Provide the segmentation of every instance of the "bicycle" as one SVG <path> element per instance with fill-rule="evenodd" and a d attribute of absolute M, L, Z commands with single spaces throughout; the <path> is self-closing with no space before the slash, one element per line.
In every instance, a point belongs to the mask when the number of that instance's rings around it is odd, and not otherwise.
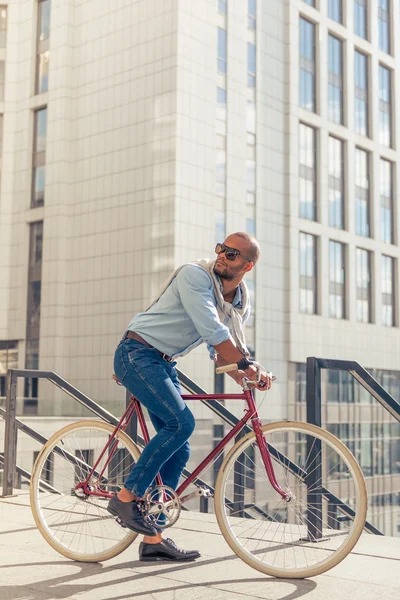
<path fill-rule="evenodd" d="M 217 394 L 183 395 L 183 400 L 244 400 L 247 404 L 245 414 L 191 474 L 175 491 L 163 485 L 159 473 L 145 498 L 145 513 L 148 520 L 163 530 L 177 522 L 184 503 L 195 497 L 214 495 L 215 513 L 220 530 L 233 552 L 252 567 L 268 575 L 289 578 L 305 578 L 323 573 L 343 560 L 355 545 L 363 530 L 367 508 L 367 494 L 362 472 L 354 457 L 345 445 L 329 432 L 308 423 L 284 421 L 262 425 L 256 407 L 252 389 L 260 380 L 262 366 L 254 362 L 257 370 L 257 381 L 243 380 L 241 394 Z M 140 449 L 124 431 L 135 411 L 145 444 L 149 442 L 149 434 L 140 403 L 133 397 L 116 427 L 104 422 L 89 420 L 70 424 L 54 434 L 43 447 L 34 465 L 30 489 L 31 508 L 38 529 L 49 544 L 63 556 L 77 561 L 98 562 L 115 557 L 129 546 L 138 535 L 107 512 L 107 504 L 112 495 L 118 491 L 140 455 Z M 185 491 L 236 437 L 236 443 L 230 448 L 218 472 L 214 494 L 205 486 L 185 495 Z M 235 364 L 219 368 L 216 372 L 226 372 L 239 368 Z M 243 430 L 250 421 L 250 432 L 243 436 Z M 48 483 L 50 471 L 54 474 L 54 482 Z"/>

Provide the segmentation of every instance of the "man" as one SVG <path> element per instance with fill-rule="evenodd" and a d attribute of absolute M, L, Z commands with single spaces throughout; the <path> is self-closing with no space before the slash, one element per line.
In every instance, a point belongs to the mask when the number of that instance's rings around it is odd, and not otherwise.
<path fill-rule="evenodd" d="M 182 472 L 190 456 L 189 438 L 195 427 L 194 417 L 182 399 L 174 359 L 186 354 L 203 342 L 207 343 L 212 357 L 219 366 L 238 362 L 248 355 L 242 326 L 251 313 L 247 287 L 242 279 L 258 261 L 260 250 L 257 240 L 246 233 L 239 232 L 231 235 L 216 247 L 217 260 L 203 259 L 183 266 L 176 270 L 165 284 L 155 301 L 143 312 L 134 317 L 116 351 L 114 365 L 115 373 L 121 383 L 146 407 L 157 433 L 147 445 L 121 490 L 110 501 L 108 510 L 121 519 L 128 528 L 145 535 L 139 549 L 140 560 L 194 560 L 200 556 L 199 552 L 181 550 L 169 539 L 163 539 L 160 533 L 145 520 L 141 510 L 141 499 L 159 471 L 164 484 L 176 490 Z M 255 367 L 247 365 L 247 370 L 228 373 L 240 384 L 244 376 L 255 379 Z M 259 388 L 270 389 L 272 379 L 263 372 Z"/>

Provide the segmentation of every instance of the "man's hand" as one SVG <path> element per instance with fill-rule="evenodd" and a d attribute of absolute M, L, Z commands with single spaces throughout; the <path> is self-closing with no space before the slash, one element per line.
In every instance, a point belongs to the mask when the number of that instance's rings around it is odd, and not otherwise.
<path fill-rule="evenodd" d="M 229 373 L 238 384 L 242 385 L 243 378 L 246 377 L 251 380 L 256 380 L 257 374 L 257 369 L 252 365 L 245 371 L 239 371 L 239 370 Z M 270 389 L 272 384 L 272 380 L 271 375 L 262 370 L 261 374 L 261 378 L 259 383 L 256 387 L 256 389 L 263 390 L 265 391 Z"/>

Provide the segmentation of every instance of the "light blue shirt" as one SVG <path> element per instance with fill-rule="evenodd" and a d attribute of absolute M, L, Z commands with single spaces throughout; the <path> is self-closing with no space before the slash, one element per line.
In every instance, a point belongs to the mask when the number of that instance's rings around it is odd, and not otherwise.
<path fill-rule="evenodd" d="M 186 354 L 203 342 L 208 344 L 211 359 L 215 353 L 213 347 L 232 338 L 230 333 L 231 319 L 227 316 L 222 324 L 218 314 L 212 277 L 201 267 L 196 265 L 186 265 L 179 272 L 157 302 L 147 312 L 136 314 L 129 324 L 128 329 L 136 332 L 146 341 L 160 351 L 175 359 Z M 232 305 L 237 308 L 242 306 L 241 290 L 238 286 Z M 243 325 L 250 315 L 250 306 L 242 318 Z"/>

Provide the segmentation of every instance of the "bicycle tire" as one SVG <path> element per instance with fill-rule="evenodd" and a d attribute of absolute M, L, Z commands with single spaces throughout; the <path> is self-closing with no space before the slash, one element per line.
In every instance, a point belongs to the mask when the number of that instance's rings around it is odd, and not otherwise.
<path fill-rule="evenodd" d="M 97 499 L 91 496 L 90 506 L 95 506 L 97 510 L 90 508 L 94 514 L 87 514 L 87 509 L 80 499 L 71 500 L 74 496 L 72 489 L 68 487 L 68 482 L 72 480 L 72 487 L 75 485 L 73 479 L 77 466 L 71 467 L 71 461 L 65 460 L 67 476 L 66 492 L 69 488 L 72 495 L 62 494 L 51 502 L 53 508 L 46 508 L 43 497 L 43 483 L 40 485 L 42 470 L 47 468 L 53 452 L 55 448 L 64 444 L 68 436 L 72 434 L 75 440 L 79 432 L 84 440 L 87 436 L 85 432 L 99 431 L 107 441 L 114 431 L 115 427 L 108 423 L 88 420 L 70 424 L 55 433 L 42 448 L 34 464 L 30 487 L 30 500 L 31 508 L 35 522 L 44 539 L 58 552 L 67 558 L 82 562 L 99 562 L 111 559 L 121 553 L 132 544 L 138 534 L 128 529 L 122 529 L 117 523 L 110 525 L 115 519 L 106 510 L 105 501 L 101 509 L 96 503 Z M 96 521 L 104 524 L 112 534 L 111 541 L 114 536 L 117 542 L 105 549 L 105 541 L 101 539 L 99 534 L 93 536 L 97 543 L 103 542 L 103 551 L 96 551 L 93 540 L 93 550 L 80 551 L 69 547 L 63 540 L 65 536 L 65 530 L 61 539 L 51 530 L 49 513 L 58 511 L 61 515 L 57 520 L 64 519 L 58 526 L 67 529 L 67 525 L 76 525 L 76 521 L 67 520 L 62 516 L 62 509 L 54 508 L 54 503 L 61 499 L 67 503 L 64 512 L 66 516 L 75 514 L 79 517 L 77 522 L 82 524 L 82 528 L 86 527 L 86 536 L 91 527 L 96 526 Z M 138 459 L 141 452 L 128 435 L 119 430 L 116 435 L 119 448 L 127 450 L 135 463 Z M 89 451 L 78 448 L 75 452 L 75 456 L 79 456 L 78 451 L 82 454 Z M 60 455 L 53 453 L 54 465 L 56 459 L 60 461 Z M 69 534 L 70 538 L 77 536 L 76 532 Z"/>
<path fill-rule="evenodd" d="M 332 568 L 344 559 L 351 551 L 357 542 L 363 530 L 367 511 L 367 494 L 363 474 L 355 458 L 344 444 L 329 432 L 308 423 L 283 421 L 262 426 L 263 434 L 271 439 L 274 433 L 282 432 L 288 440 L 290 434 L 313 436 L 335 450 L 347 466 L 353 480 L 356 502 L 356 514 L 344 543 L 327 558 L 320 563 L 298 567 L 287 567 L 285 560 L 279 565 L 264 564 L 245 547 L 248 542 L 250 534 L 243 534 L 243 538 L 248 540 L 243 544 L 235 533 L 229 517 L 238 531 L 242 526 L 237 517 L 230 517 L 227 512 L 232 511 L 232 501 L 227 509 L 226 492 L 229 475 L 234 471 L 236 461 L 252 445 L 257 444 L 254 432 L 248 433 L 233 446 L 220 467 L 215 488 L 215 512 L 221 532 L 232 550 L 248 565 L 268 575 L 280 578 L 304 578 L 318 575 Z M 293 526 L 288 517 L 281 527 L 266 512 L 265 523 L 272 522 L 275 529 L 282 527 L 280 545 L 263 536 L 261 525 L 257 530 L 258 540 L 270 543 L 272 550 L 267 546 L 265 556 L 275 553 L 277 557 L 283 546 L 290 545 L 294 559 L 301 548 L 305 558 L 313 550 L 318 557 L 318 550 L 331 551 L 318 545 L 316 540 L 310 540 L 307 546 L 303 538 L 286 542 L 287 538 L 293 537 Z M 300 509 L 296 511 L 293 507 L 292 521 L 297 519 L 300 523 L 296 525 L 301 531 L 305 529 L 306 522 Z M 325 542 L 324 546 L 335 545 L 340 535 L 331 534 L 333 542 Z M 280 462 L 280 468 L 287 471 Z M 242 486 L 244 495 L 246 486 Z M 250 522 L 247 517 L 246 525 Z M 340 526 L 334 523 L 335 528 Z M 265 478 L 265 468 L 263 464 Z M 272 486 L 268 483 L 272 491 Z"/>

